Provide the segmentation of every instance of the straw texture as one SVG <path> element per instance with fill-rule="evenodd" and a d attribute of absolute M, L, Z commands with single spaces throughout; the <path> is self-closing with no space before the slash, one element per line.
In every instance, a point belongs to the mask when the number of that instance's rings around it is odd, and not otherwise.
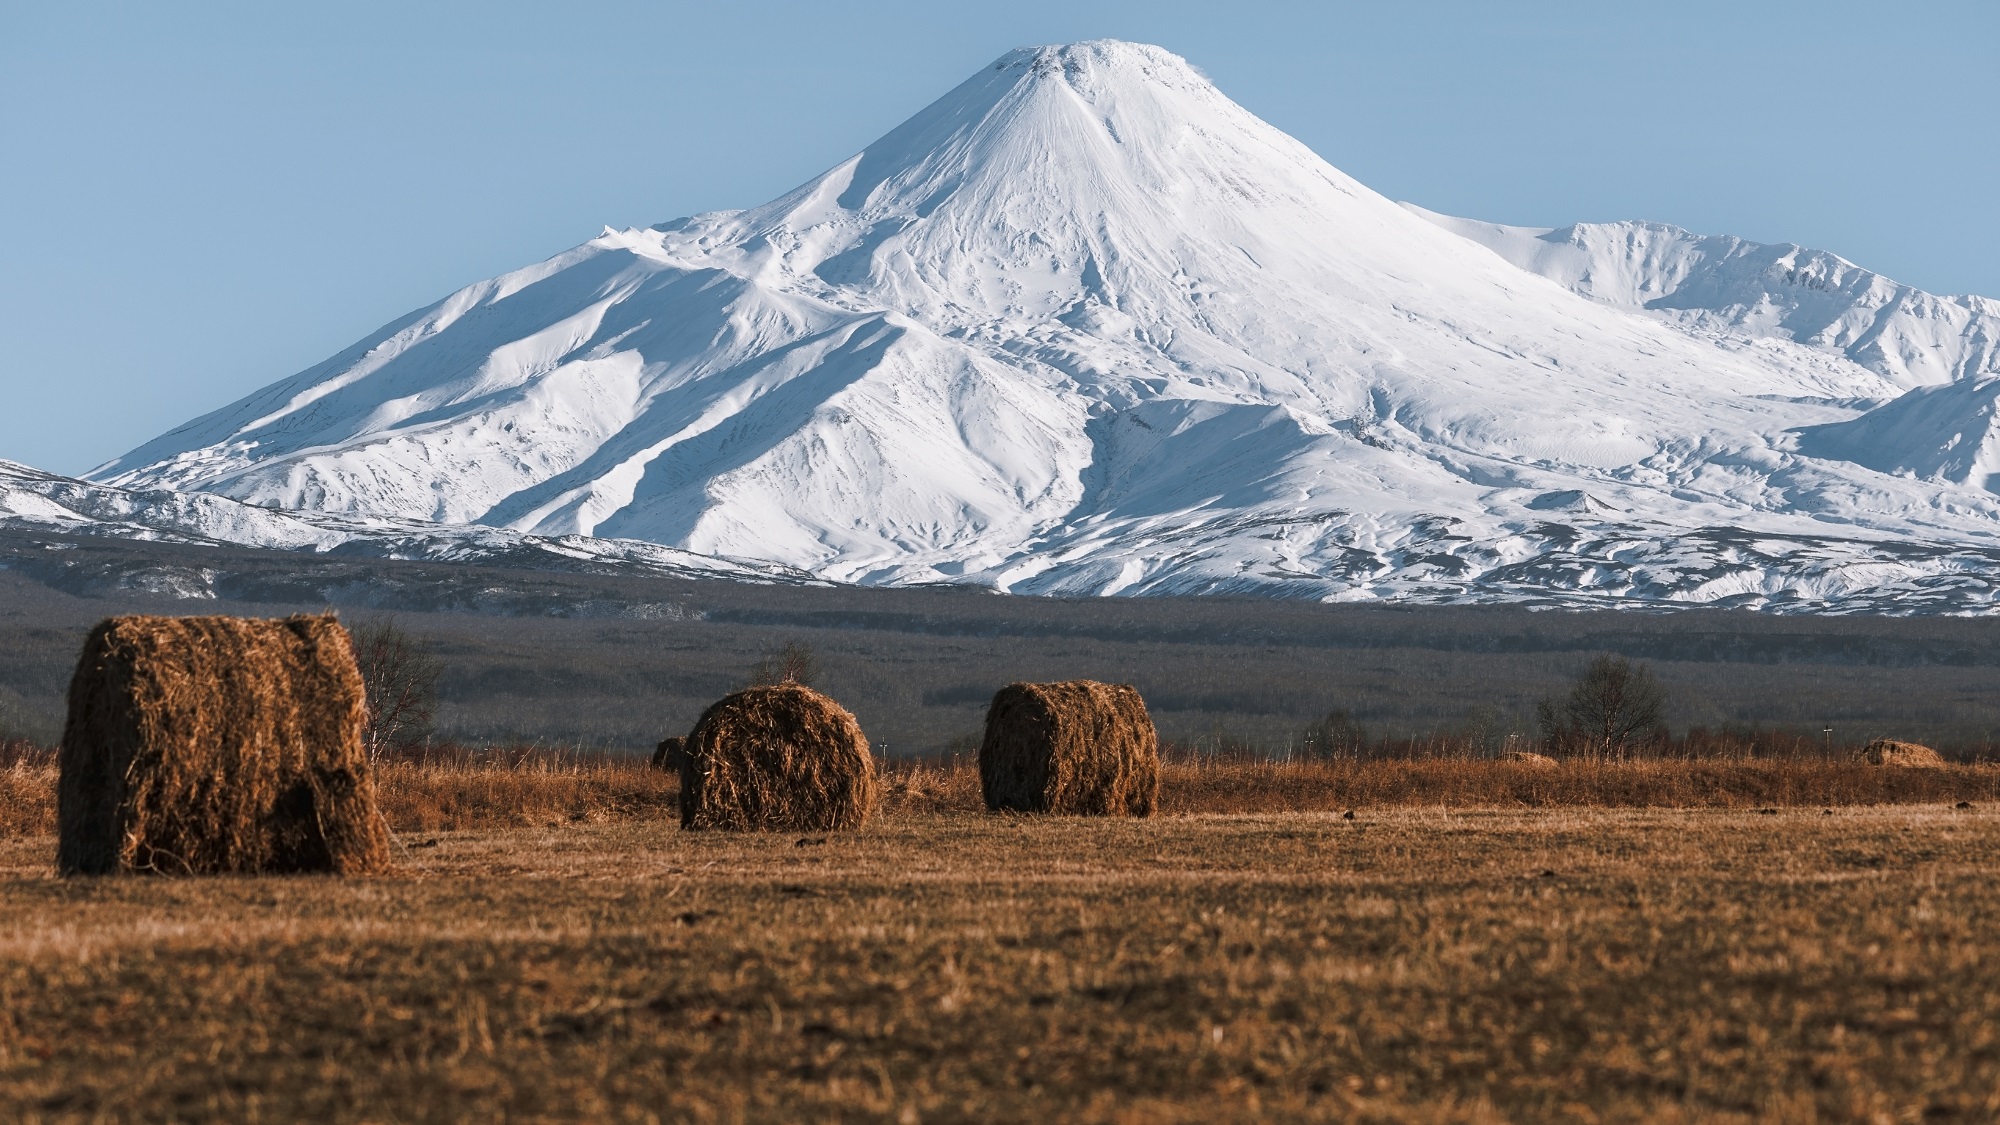
<path fill-rule="evenodd" d="M 188 874 L 319 871 L 361 875 L 389 866 L 388 832 L 379 815 L 362 741 L 366 698 L 347 632 L 332 615 L 283 619 L 131 616 L 108 619 L 91 631 L 71 681 L 58 784 L 58 866 L 64 873 L 105 873 L 123 870 Z"/>
<path fill-rule="evenodd" d="M 982 791 L 987 809 L 1103 816 L 1149 816 L 1155 808 L 1159 771 L 1157 733 L 1137 689 L 1085 680 L 1051 683 L 1016 683 L 1000 690 L 990 704 L 980 755 Z"/>
<path fill-rule="evenodd" d="M 1933 748 L 1920 744 L 1889 739 L 1878 739 L 1869 743 L 1861 753 L 1862 759 L 1870 764 L 1911 768 L 1941 768 L 1946 764 L 1942 756 Z"/>
<path fill-rule="evenodd" d="M 821 831 L 861 827 L 872 811 L 876 800 L 876 771 L 867 741 L 855 717 L 831 699 L 803 685 L 787 683 L 747 688 L 710 705 L 687 738 L 684 751 L 680 805 L 683 828 L 780 831 Z"/>

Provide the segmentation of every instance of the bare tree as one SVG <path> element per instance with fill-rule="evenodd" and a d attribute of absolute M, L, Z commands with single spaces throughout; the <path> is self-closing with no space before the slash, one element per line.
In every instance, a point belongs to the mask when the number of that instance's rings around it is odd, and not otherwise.
<path fill-rule="evenodd" d="M 1330 758 L 1359 755 L 1368 744 L 1368 732 L 1346 709 L 1335 709 L 1300 733 L 1303 756 L 1310 758 Z"/>
<path fill-rule="evenodd" d="M 1486 704 L 1475 704 L 1465 714 L 1458 724 L 1449 733 L 1459 739 L 1467 750 L 1476 755 L 1484 754 L 1501 733 L 1503 725 L 1502 717 L 1496 709 Z"/>
<path fill-rule="evenodd" d="M 750 680 L 751 686 L 791 683 L 809 687 L 818 680 L 819 666 L 813 649 L 803 643 L 789 640 L 780 648 L 767 653 L 752 669 Z"/>
<path fill-rule="evenodd" d="M 1543 699 L 1537 706 L 1537 716 L 1544 738 L 1556 747 L 1567 746 L 1608 754 L 1624 754 L 1633 743 L 1652 739 L 1664 731 L 1666 694 L 1645 665 L 1635 665 L 1621 656 L 1607 655 L 1596 658 L 1575 681 L 1566 700 Z"/>
<path fill-rule="evenodd" d="M 440 660 L 386 616 L 350 627 L 366 692 L 368 716 L 364 737 L 369 757 L 375 757 L 385 750 L 420 742 L 432 734 L 442 667 Z"/>

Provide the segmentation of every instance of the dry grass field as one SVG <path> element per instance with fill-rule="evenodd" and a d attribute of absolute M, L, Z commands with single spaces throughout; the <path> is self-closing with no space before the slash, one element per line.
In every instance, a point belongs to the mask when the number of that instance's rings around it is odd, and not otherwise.
<path fill-rule="evenodd" d="M 1169 759 L 1163 766 L 1158 808 L 1164 814 L 1333 812 L 1386 807 L 1517 808 L 1743 808 L 2000 802 L 2000 764 L 1956 765 L 1941 769 L 1887 769 L 1844 759 L 1800 757 L 1741 761 L 1693 759 L 1571 760 L 1552 770 L 1495 759 L 1442 758 L 1345 760 L 1283 763 L 1246 759 Z M 392 830 L 404 833 L 531 827 L 675 816 L 676 778 L 630 756 L 524 748 L 452 749 L 390 757 L 375 768 L 382 810 Z M 0 837 L 54 833 L 56 772 L 53 750 L 16 742 L 0 745 Z M 973 812 L 982 810 L 977 768 L 970 759 L 949 762 L 890 762 L 883 775 L 882 808 L 887 814 Z"/>
<path fill-rule="evenodd" d="M 888 780 L 885 813 L 859 833 L 804 837 L 678 831 L 665 778 L 612 760 L 497 758 L 394 763 L 383 771 L 384 800 L 399 829 L 398 873 L 382 878 L 56 879 L 51 837 L 18 812 L 0 832 L 0 1120 L 654 1121 L 1985 1121 L 2000 1117 L 2000 790 L 1994 770 L 1870 771 L 1836 764 L 1607 764 L 1549 772 L 1479 763 L 1360 763 L 1291 771 L 1246 765 L 1169 769 L 1159 818 L 1134 822 L 992 816 L 968 808 L 967 770 L 902 770 Z M 31 807 L 48 768 L 26 757 L 0 770 L 6 808 Z"/>
<path fill-rule="evenodd" d="M 0 1121 L 1121 1121 L 2000 1121 L 2000 906 L 2000 693 L 2000 634 L 1991 620 L 1789 617 L 1716 611 L 1551 614 L 1516 608 L 1318 606 L 1236 599 L 1011 599 L 955 590 L 814 589 L 0 536 Z M 376 770 L 396 868 L 374 878 L 55 878 L 55 740 L 81 638 L 113 612 L 307 612 L 330 604 L 364 624 L 390 612 L 443 666 L 435 748 L 390 756 Z M 634 759 L 792 644 L 816 652 L 824 689 L 853 711 L 888 764 L 880 814 L 858 833 L 741 835 L 679 831 L 674 779 Z M 967 755 L 999 686 L 1081 676 L 1138 685 L 1170 748 L 1154 819 L 1124 822 L 986 815 Z M 1492 758 L 1535 729 L 1536 709 L 1605 652 L 1648 663 L 1667 690 L 1672 736 L 1647 741 L 1641 760 L 1521 764 Z M 1929 741 L 1958 765 L 1889 770 L 1851 760 L 1875 736 Z M 159 575 L 208 575 L 219 600 L 188 604 L 150 594 Z M 1311 746 L 1361 757 L 1275 763 Z"/>

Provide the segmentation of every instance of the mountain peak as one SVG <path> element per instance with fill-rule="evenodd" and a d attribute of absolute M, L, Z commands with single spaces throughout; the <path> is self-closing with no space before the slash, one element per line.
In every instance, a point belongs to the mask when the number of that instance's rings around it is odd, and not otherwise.
<path fill-rule="evenodd" d="M 1099 41 L 1011 51 L 838 166 L 768 203 L 599 238 L 548 261 L 468 288 L 286 381 L 166 435 L 93 474 L 110 483 L 191 488 L 292 508 L 482 524 L 530 534 L 613 536 L 800 567 L 831 579 L 878 583 L 962 581 L 1033 593 L 1272 592 L 1288 596 L 1371 597 L 1415 585 L 1441 598 L 1485 572 L 1521 580 L 1529 555 L 1550 559 L 1534 582 L 1643 583 L 1691 601 L 1781 591 L 1743 568 L 1730 536 L 1685 547 L 1691 529 L 1715 524 L 1807 539 L 1862 530 L 2000 544 L 2000 500 L 1799 452 L 1797 429 L 1851 418 L 1850 403 L 1895 392 L 1885 375 L 1824 353 L 1731 347 L 1564 289 L 1385 199 L 1232 101 L 1175 54 L 1146 44 Z M 1595 525 L 1623 545 L 1573 565 L 1579 539 Z"/>
<path fill-rule="evenodd" d="M 1019 48 L 1009 52 L 994 63 L 992 69 L 1003 72 L 1024 72 L 1031 78 L 1058 78 L 1083 91 L 1121 83 L 1152 82 L 1186 88 L 1207 88 L 1213 85 L 1184 58 L 1156 45 L 1112 39 L 1102 39 L 1072 43 Z"/>

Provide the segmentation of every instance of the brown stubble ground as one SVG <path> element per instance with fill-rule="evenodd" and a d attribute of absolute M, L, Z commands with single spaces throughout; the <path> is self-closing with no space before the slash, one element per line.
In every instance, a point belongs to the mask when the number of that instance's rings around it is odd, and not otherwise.
<path fill-rule="evenodd" d="M 1950 804 L 2000 800 L 2000 766 L 1984 762 L 1933 769 L 1884 768 L 1841 758 L 1569 760 L 1547 769 L 1488 758 L 1440 757 L 1285 763 L 1253 760 L 1166 761 L 1162 767 L 1157 809 L 1165 814 L 1341 812 L 1358 807 L 1627 808 L 1735 808 Z M 678 797 L 675 773 L 651 769 L 642 758 L 517 748 L 447 753 L 416 760 L 392 758 L 374 766 L 381 811 L 393 832 L 427 832 L 539 827 L 675 816 Z M 885 814 L 973 812 L 983 807 L 977 766 L 964 760 L 949 765 L 900 761 L 886 767 L 879 788 Z M 10 761 L 0 746 L 0 839 L 55 831 L 57 775 L 53 750 L 35 749 Z"/>
<path fill-rule="evenodd" d="M 658 819 L 408 837 L 396 877 L 56 880 L 46 837 L 0 842 L 0 1119 L 28 1120 L 1030 1120 L 1719 1121 L 1992 1120 L 2000 1110 L 2000 995 L 1993 967 L 2000 814 L 1907 806 L 1834 811 L 1506 810 L 1168 817 L 1138 823 L 910 813 L 829 838 L 685 833 Z"/>

